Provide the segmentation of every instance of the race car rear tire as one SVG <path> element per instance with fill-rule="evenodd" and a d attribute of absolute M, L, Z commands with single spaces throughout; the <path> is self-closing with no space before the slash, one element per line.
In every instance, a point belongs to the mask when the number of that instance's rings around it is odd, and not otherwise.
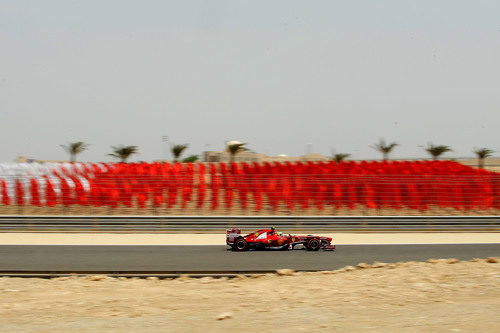
<path fill-rule="evenodd" d="M 246 240 L 242 238 L 240 238 L 236 240 L 233 245 L 233 250 L 236 251 L 242 252 L 243 251 L 247 251 L 248 249 L 248 244 Z"/>
<path fill-rule="evenodd" d="M 321 246 L 321 242 L 317 239 L 315 238 L 313 238 L 308 241 L 306 246 L 307 250 L 312 251 L 317 251 L 319 250 Z"/>

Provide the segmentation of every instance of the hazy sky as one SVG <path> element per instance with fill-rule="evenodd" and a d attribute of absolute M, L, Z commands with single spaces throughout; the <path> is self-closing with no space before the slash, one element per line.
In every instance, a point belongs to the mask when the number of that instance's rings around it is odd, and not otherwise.
<path fill-rule="evenodd" d="M 351 153 L 356 158 L 376 158 L 380 155 L 368 147 L 381 137 L 401 143 L 392 156 L 396 158 L 426 156 L 419 146 L 431 141 L 452 146 L 455 156 L 472 156 L 471 148 L 485 146 L 500 152 L 499 132 L 500 116 L 500 1 L 422 1 L 352 1 L 231 0 L 191 1 L 68 1 L 42 1 L 0 0 L 0 162 L 8 162 L 21 155 L 42 159 L 68 159 L 59 144 L 81 140 L 91 144 L 90 150 L 80 155 L 79 160 L 109 161 L 110 146 L 121 144 L 139 145 L 140 153 L 134 160 L 150 160 L 163 158 L 162 136 L 168 136 L 170 142 L 191 144 L 187 154 L 197 154 L 204 150 L 221 150 L 226 139 L 244 141 L 253 150 L 269 154 L 303 155 L 309 143 L 315 153 L 330 154 L 331 149 Z"/>

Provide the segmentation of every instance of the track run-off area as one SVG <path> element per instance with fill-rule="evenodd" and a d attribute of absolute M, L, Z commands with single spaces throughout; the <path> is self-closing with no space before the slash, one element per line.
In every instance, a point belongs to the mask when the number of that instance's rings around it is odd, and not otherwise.
<path fill-rule="evenodd" d="M 338 245 L 336 251 L 325 251 L 311 252 L 303 250 L 283 251 L 262 251 L 232 252 L 225 246 L 163 246 L 77 245 L 0 245 L 0 274 L 7 275 L 18 273 L 79 273 L 126 274 L 142 273 L 150 275 L 161 274 L 202 273 L 240 273 L 267 272 L 284 268 L 312 271 L 333 270 L 350 265 L 355 265 L 361 262 L 370 263 L 377 262 L 424 261 L 431 258 L 456 258 L 460 260 L 469 260 L 473 258 L 483 258 L 493 256 L 500 256 L 500 244 L 410 244 L 406 245 Z"/>

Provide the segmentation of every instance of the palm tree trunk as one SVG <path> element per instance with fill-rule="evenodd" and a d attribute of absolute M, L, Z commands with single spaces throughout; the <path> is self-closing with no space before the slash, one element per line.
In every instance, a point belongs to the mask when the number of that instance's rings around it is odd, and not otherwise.
<path fill-rule="evenodd" d="M 484 168 L 484 160 L 483 158 L 479 158 L 478 161 L 478 167 L 480 168 Z"/>

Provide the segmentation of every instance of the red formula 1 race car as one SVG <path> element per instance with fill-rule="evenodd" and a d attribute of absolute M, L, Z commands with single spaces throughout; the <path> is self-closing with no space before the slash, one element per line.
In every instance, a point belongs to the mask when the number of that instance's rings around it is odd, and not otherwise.
<path fill-rule="evenodd" d="M 265 249 L 288 250 L 294 249 L 297 246 L 312 251 L 316 251 L 320 249 L 333 251 L 335 249 L 335 245 L 331 244 L 332 238 L 311 235 L 303 236 L 292 235 L 278 232 L 273 227 L 269 229 L 261 229 L 255 232 L 245 235 L 241 235 L 241 230 L 237 228 L 229 229 L 226 230 L 226 243 L 235 251 L 246 251 L 250 249 Z"/>

